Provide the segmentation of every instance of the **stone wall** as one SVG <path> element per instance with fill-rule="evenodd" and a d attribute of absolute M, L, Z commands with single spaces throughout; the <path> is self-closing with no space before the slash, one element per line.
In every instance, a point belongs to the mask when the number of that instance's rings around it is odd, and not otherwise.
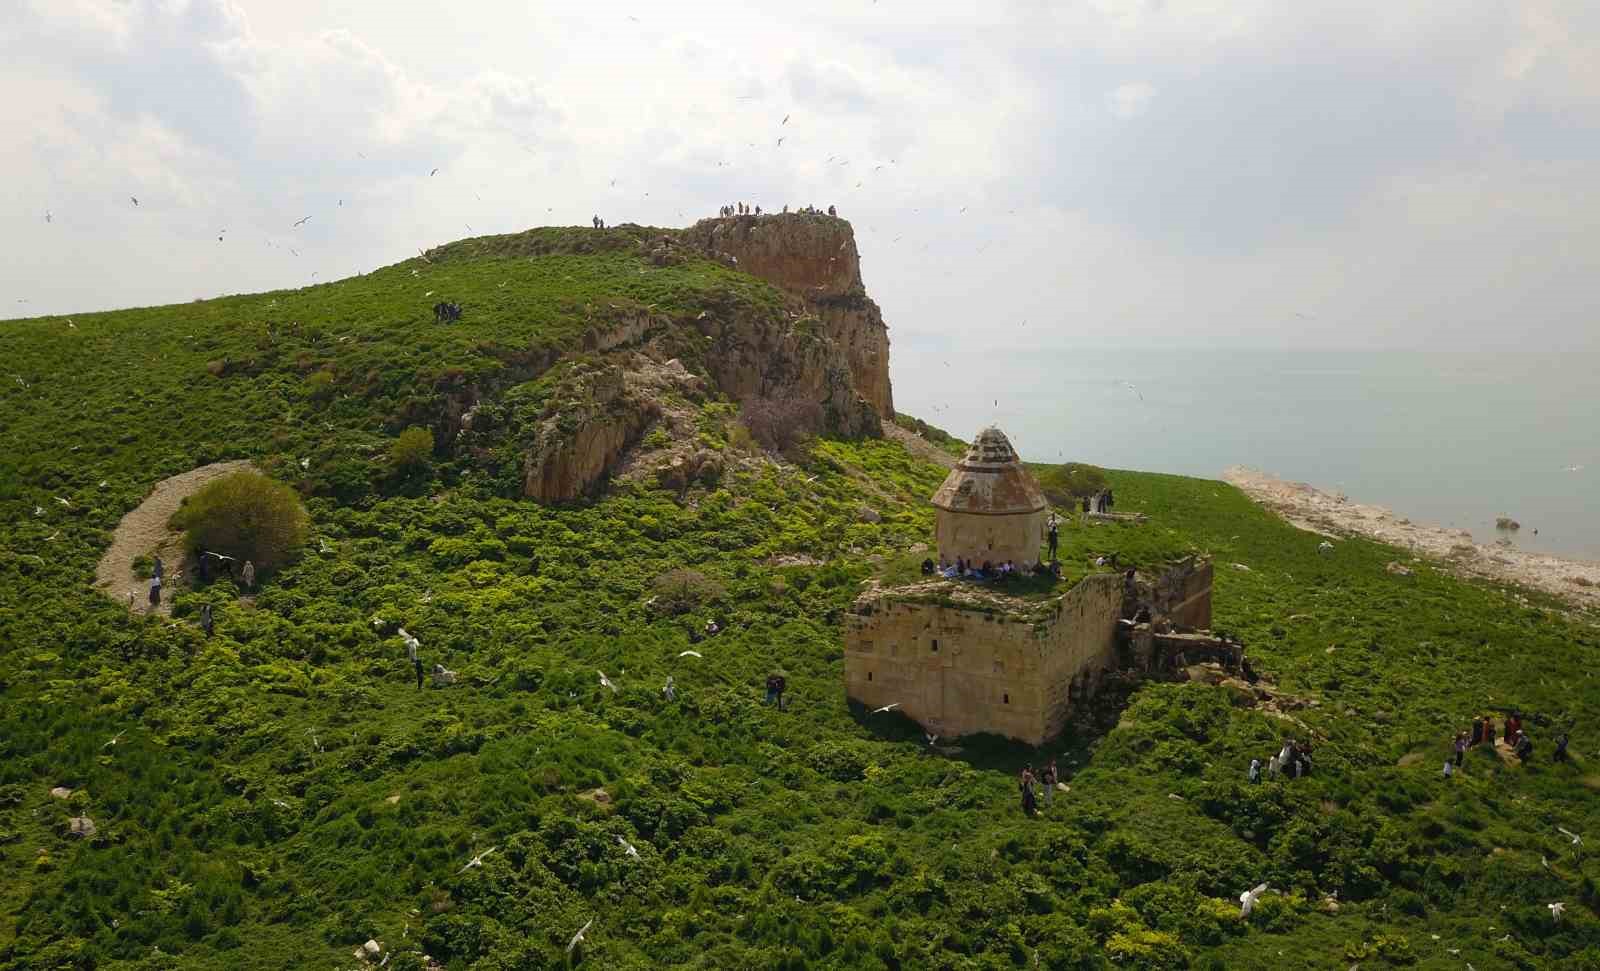
<path fill-rule="evenodd" d="M 1156 578 L 1152 588 L 1151 601 L 1152 614 L 1156 620 L 1164 620 L 1181 629 L 1209 629 L 1211 624 L 1211 606 L 1213 579 L 1213 564 L 1211 560 L 1190 556 L 1173 564 Z"/>
<path fill-rule="evenodd" d="M 1102 673 L 1115 666 L 1115 630 L 1122 602 L 1120 578 L 1110 574 L 1088 577 L 1059 599 L 1044 617 L 897 599 L 892 592 L 864 597 L 845 618 L 846 693 L 872 709 L 891 703 L 928 729 L 946 736 L 991 732 L 1037 745 L 1060 733 L 1074 705 L 1092 695 Z"/>
<path fill-rule="evenodd" d="M 1031 513 L 1003 515 L 994 514 L 958 513 L 941 509 L 936 512 L 936 541 L 941 561 L 952 563 L 959 557 L 982 563 L 988 561 L 998 564 L 1009 559 L 1025 570 L 1039 562 L 1041 546 L 1044 542 L 1048 509 Z"/>

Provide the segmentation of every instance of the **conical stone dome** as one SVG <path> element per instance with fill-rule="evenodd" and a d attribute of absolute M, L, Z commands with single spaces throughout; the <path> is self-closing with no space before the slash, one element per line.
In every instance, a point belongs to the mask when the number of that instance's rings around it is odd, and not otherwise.
<path fill-rule="evenodd" d="M 1036 481 L 1025 469 L 1006 435 L 997 427 L 991 426 L 978 433 L 967 453 L 934 494 L 932 501 L 937 508 L 948 511 L 986 515 L 1026 514 L 1045 510 L 1048 504 Z"/>
<path fill-rule="evenodd" d="M 953 563 L 957 558 L 999 564 L 1008 560 L 1025 569 L 1037 564 L 1049 505 L 1035 479 L 1027 472 L 1005 434 L 995 426 L 980 431 L 966 454 L 931 498 L 937 512 L 937 538 L 941 561 Z"/>

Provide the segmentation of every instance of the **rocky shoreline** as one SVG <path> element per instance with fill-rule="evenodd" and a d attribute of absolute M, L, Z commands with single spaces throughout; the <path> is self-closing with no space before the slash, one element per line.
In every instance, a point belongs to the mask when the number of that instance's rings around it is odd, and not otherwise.
<path fill-rule="evenodd" d="M 1305 483 L 1288 481 L 1246 466 L 1231 466 L 1223 472 L 1223 479 L 1297 527 L 1334 538 L 1357 535 L 1402 548 L 1438 561 L 1459 575 L 1486 578 L 1539 590 L 1585 608 L 1600 608 L 1600 563 L 1520 550 L 1499 543 L 1479 544 L 1467 530 L 1413 522 L 1382 506 L 1355 502 L 1340 493 L 1325 492 Z"/>

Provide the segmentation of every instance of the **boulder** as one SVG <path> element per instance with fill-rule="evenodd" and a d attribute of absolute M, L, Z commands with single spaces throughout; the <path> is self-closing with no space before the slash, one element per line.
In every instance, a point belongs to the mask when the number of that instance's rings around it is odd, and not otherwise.
<path fill-rule="evenodd" d="M 1403 577 L 1410 577 L 1414 575 L 1414 571 L 1410 568 L 1396 561 L 1390 561 L 1386 567 L 1386 572 L 1392 575 Z"/>
<path fill-rule="evenodd" d="M 882 518 L 881 514 L 877 511 L 867 506 L 861 506 L 857 512 L 857 517 L 860 522 L 874 524 L 881 522 Z"/>
<path fill-rule="evenodd" d="M 90 817 L 78 816 L 69 819 L 69 831 L 73 835 L 85 838 L 91 838 L 97 833 L 97 827 Z"/>
<path fill-rule="evenodd" d="M 378 956 L 382 953 L 382 944 L 374 939 L 369 939 L 363 946 L 363 950 L 367 956 L 374 958 Z"/>
<path fill-rule="evenodd" d="M 54 798 L 64 800 L 70 798 L 75 790 L 70 788 L 61 786 L 53 787 L 49 792 L 49 795 Z"/>

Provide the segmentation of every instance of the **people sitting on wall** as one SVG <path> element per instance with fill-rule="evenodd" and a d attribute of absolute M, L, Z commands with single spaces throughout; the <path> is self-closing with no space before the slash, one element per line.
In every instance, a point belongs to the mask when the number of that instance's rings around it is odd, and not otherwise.
<path fill-rule="evenodd" d="M 927 576 L 932 575 L 935 571 L 935 566 L 934 561 L 930 558 L 925 558 L 921 564 L 921 571 L 922 575 Z"/>

